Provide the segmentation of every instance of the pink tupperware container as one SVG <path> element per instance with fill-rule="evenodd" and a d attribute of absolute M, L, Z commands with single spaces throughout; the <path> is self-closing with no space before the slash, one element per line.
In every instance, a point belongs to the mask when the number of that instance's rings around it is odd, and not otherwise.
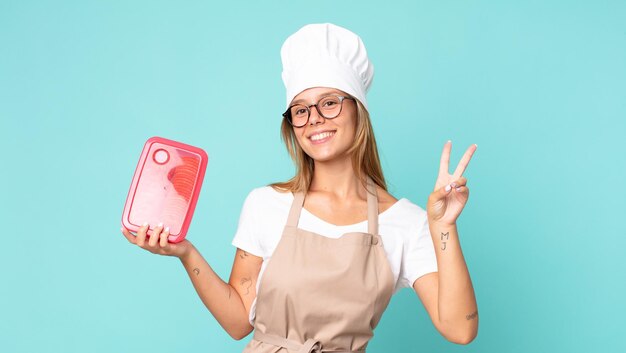
<path fill-rule="evenodd" d="M 208 162 L 208 157 L 205 151 L 196 147 L 159 137 L 151 137 L 145 144 L 135 171 L 126 201 L 122 217 L 122 226 L 134 232 L 138 231 L 144 222 L 149 222 L 148 236 L 152 235 L 152 231 L 161 221 L 165 227 L 170 227 L 169 242 L 176 243 L 182 241 L 185 237 L 191 221 L 202 184 Z"/>

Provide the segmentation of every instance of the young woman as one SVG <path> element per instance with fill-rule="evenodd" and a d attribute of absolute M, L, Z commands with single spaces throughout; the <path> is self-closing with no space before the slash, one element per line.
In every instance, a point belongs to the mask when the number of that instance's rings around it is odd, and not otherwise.
<path fill-rule="evenodd" d="M 237 248 L 229 283 L 220 279 L 195 247 L 187 240 L 177 244 L 167 243 L 168 229 L 161 224 L 152 228 L 154 236 L 146 237 L 149 225 L 145 225 L 135 235 L 122 228 L 128 241 L 154 253 L 178 257 L 187 271 L 200 298 L 224 329 L 235 339 L 241 339 L 254 330 L 254 336 L 243 352 L 363 352 L 393 293 L 403 287 L 413 287 L 438 331 L 450 341 L 462 344 L 470 343 L 477 334 L 478 322 L 477 306 L 472 285 L 459 242 L 456 221 L 467 201 L 469 193 L 463 173 L 476 149 L 476 144 L 469 147 L 453 173 L 449 174 L 450 140 L 444 146 L 434 190 L 428 198 L 426 211 L 404 198 L 398 200 L 387 192 L 368 112 L 366 94 L 373 76 L 373 69 L 360 38 L 346 29 L 330 24 L 306 25 L 287 39 L 281 51 L 284 80 L 287 92 L 287 107 L 282 124 L 282 136 L 297 167 L 297 174 L 289 181 L 255 189 L 247 196 L 233 243 Z"/>

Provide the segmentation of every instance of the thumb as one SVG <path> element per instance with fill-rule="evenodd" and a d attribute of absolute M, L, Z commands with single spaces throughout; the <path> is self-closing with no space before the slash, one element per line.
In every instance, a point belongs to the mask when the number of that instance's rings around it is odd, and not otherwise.
<path fill-rule="evenodd" d="M 447 184 L 435 190 L 430 196 L 431 201 L 437 201 L 443 199 L 445 199 L 452 189 L 453 188 L 449 185 L 451 184 Z"/>
<path fill-rule="evenodd" d="M 447 196 L 450 192 L 452 188 L 453 187 L 449 184 L 447 184 L 443 186 L 438 190 L 438 193 L 442 198 Z"/>

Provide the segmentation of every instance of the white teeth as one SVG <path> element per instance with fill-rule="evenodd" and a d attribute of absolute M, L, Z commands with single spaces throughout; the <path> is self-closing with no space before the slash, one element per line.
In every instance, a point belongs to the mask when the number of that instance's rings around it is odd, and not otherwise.
<path fill-rule="evenodd" d="M 334 135 L 335 132 L 322 132 L 324 133 L 317 134 L 310 137 L 311 140 L 314 141 L 320 140 L 331 136 Z"/>

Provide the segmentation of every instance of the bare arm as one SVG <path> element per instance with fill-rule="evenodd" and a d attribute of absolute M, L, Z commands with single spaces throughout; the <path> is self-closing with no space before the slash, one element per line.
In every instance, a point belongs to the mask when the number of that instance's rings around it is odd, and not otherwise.
<path fill-rule="evenodd" d="M 452 142 L 448 141 L 444 146 L 441 158 L 439 174 L 433 191 L 428 198 L 427 211 L 429 228 L 434 244 L 438 268 L 438 272 L 426 275 L 416 280 L 413 286 L 415 291 L 422 301 L 437 330 L 447 339 L 455 343 L 466 344 L 472 341 L 476 337 L 478 329 L 478 315 L 476 299 L 469 273 L 460 245 L 457 229 L 456 222 L 469 197 L 469 190 L 466 185 L 467 181 L 462 175 L 477 147 L 473 145 L 468 148 L 453 174 L 449 174 L 449 160 Z"/>
<path fill-rule="evenodd" d="M 197 250 L 193 248 L 187 256 L 180 258 L 181 262 L 186 270 L 199 297 L 223 328 L 234 338 L 239 340 L 248 335 L 253 329 L 248 320 L 251 305 L 256 295 L 256 283 L 262 262 L 262 258 L 247 253 L 237 248 L 229 283 L 224 282 L 213 270 Z"/>
<path fill-rule="evenodd" d="M 198 295 L 204 304 L 228 334 L 235 339 L 241 339 L 250 333 L 253 329 L 248 320 L 248 315 L 252 302 L 256 296 L 256 283 L 262 262 L 262 258 L 249 254 L 237 249 L 229 283 L 224 282 L 213 270 L 195 247 L 187 240 L 177 244 L 168 243 L 167 238 L 169 234 L 167 229 L 163 230 L 161 225 L 152 230 L 154 234 L 146 241 L 147 224 L 138 231 L 136 236 L 122 227 L 122 232 L 129 242 L 156 254 L 178 257 L 186 270 Z"/>
<path fill-rule="evenodd" d="M 439 332 L 449 341 L 461 344 L 468 344 L 476 337 L 478 328 L 478 314 L 476 301 L 471 280 L 461 249 L 458 239 L 458 234 L 455 226 L 445 227 L 434 225 L 430 227 L 437 257 L 438 272 L 428 274 L 415 281 L 413 287 L 426 309 L 433 323 Z"/>

